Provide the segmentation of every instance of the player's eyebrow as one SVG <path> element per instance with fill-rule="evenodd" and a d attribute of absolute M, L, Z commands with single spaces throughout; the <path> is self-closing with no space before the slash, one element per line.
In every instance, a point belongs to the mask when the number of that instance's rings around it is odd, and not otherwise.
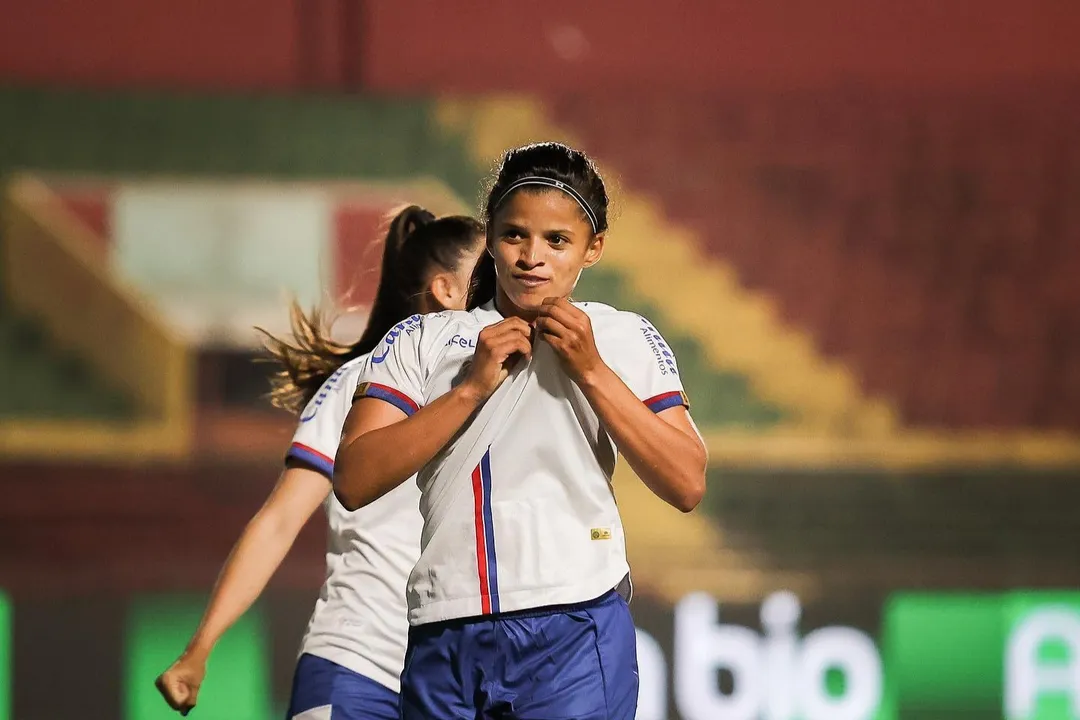
<path fill-rule="evenodd" d="M 574 231 L 570 229 L 561 229 L 558 228 L 554 229 L 549 229 L 544 232 L 544 236 L 548 237 L 557 235 L 570 236 L 576 235 Z"/>
<path fill-rule="evenodd" d="M 506 232 L 515 231 L 524 234 L 528 234 L 527 228 L 522 224 L 511 221 L 504 220 L 499 223 L 501 233 L 502 232 Z"/>
<path fill-rule="evenodd" d="M 511 220 L 504 220 L 499 222 L 499 232 L 503 234 L 510 232 L 516 232 L 526 236 L 532 234 L 525 224 Z M 578 234 L 574 230 L 567 228 L 548 228 L 541 231 L 542 236 L 548 238 L 558 235 L 572 237 Z"/>

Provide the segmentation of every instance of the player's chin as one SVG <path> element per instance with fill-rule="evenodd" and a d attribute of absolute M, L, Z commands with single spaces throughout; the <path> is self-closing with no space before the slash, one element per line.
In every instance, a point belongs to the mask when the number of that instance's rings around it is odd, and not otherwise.
<path fill-rule="evenodd" d="M 515 306 L 526 312 L 535 312 L 540 309 L 545 299 L 553 296 L 553 290 L 550 286 L 550 283 L 545 283 L 537 286 L 527 287 L 516 287 L 513 292 L 509 294 L 511 300 Z"/>

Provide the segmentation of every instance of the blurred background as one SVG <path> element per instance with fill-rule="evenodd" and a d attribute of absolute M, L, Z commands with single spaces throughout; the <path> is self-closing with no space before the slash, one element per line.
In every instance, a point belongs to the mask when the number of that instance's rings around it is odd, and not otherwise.
<path fill-rule="evenodd" d="M 641 720 L 1060 720 L 1080 717 L 1080 8 L 1074 0 L 921 0 L 512 2 L 394 0 L 0 1 L 0 681 L 0 720 L 171 718 L 151 681 L 181 650 L 228 548 L 275 481 L 294 420 L 269 406 L 255 325 L 282 332 L 288 297 L 361 306 L 337 326 L 341 338 L 355 338 L 374 289 L 382 215 L 405 200 L 443 212 L 476 210 L 482 180 L 502 149 L 530 140 L 566 139 L 595 155 L 615 188 L 616 217 L 604 261 L 584 275 L 578 295 L 647 314 L 672 343 L 712 457 L 706 501 L 689 517 L 664 507 L 621 468 L 617 484 L 637 590 L 633 611 L 641 633 Z M 281 716 L 300 635 L 322 576 L 323 521 L 313 520 L 260 604 L 220 644 L 193 718 L 256 720 Z"/>

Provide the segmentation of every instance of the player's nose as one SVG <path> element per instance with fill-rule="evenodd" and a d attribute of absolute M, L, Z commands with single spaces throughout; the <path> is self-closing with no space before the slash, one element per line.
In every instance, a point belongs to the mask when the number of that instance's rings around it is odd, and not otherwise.
<path fill-rule="evenodd" d="M 518 262 L 519 267 L 526 269 L 530 269 L 538 266 L 543 263 L 543 249 L 545 245 L 542 238 L 531 237 L 525 242 L 519 245 L 520 251 Z"/>

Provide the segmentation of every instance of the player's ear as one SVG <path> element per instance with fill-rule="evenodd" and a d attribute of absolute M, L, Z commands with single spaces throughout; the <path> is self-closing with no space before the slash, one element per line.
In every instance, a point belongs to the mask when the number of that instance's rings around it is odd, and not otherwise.
<path fill-rule="evenodd" d="M 441 272 L 433 275 L 428 288 L 430 295 L 440 310 L 453 309 L 463 304 L 463 298 L 459 297 L 458 289 L 449 273 Z"/>
<path fill-rule="evenodd" d="M 592 266 L 599 262 L 603 253 L 606 233 L 602 232 L 593 236 L 588 244 L 585 255 L 585 261 L 583 267 L 587 268 Z"/>

